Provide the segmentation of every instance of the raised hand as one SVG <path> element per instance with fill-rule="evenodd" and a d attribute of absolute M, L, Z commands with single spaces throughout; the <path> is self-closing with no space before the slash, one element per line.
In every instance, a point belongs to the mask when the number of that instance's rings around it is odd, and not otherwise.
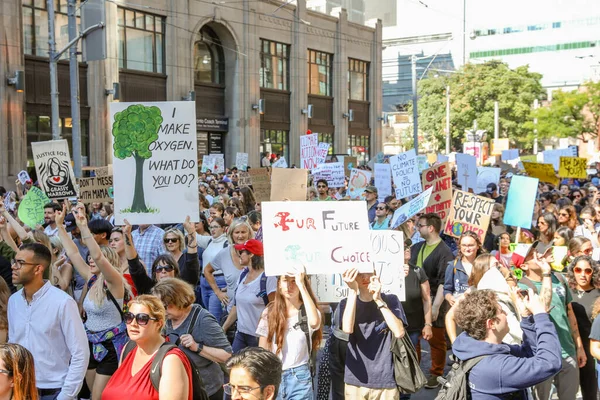
<path fill-rule="evenodd" d="M 359 289 L 358 282 L 356 281 L 358 274 L 358 269 L 354 268 L 353 268 L 347 270 L 342 274 L 342 278 L 349 288 L 356 292 L 358 292 L 358 287 Z"/>
<path fill-rule="evenodd" d="M 64 221 L 66 213 L 67 213 L 66 206 L 67 205 L 63 204 L 62 210 L 57 210 L 55 214 L 55 221 L 58 227 L 59 226 L 60 227 L 64 225 Z"/>
<path fill-rule="evenodd" d="M 370 282 L 368 287 L 369 291 L 373 296 L 373 300 L 376 301 L 381 300 L 381 290 L 382 286 L 379 278 L 376 274 L 370 277 Z"/>
<path fill-rule="evenodd" d="M 191 235 L 195 233 L 195 224 L 191 222 L 190 221 L 190 216 L 187 216 L 184 223 L 183 222 L 183 226 L 186 232 Z"/>

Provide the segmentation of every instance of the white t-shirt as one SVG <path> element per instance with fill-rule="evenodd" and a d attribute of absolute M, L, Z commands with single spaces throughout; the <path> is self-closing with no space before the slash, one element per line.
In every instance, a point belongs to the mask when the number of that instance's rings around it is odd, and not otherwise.
<path fill-rule="evenodd" d="M 261 274 L 252 281 L 248 283 L 244 283 L 247 279 L 247 275 L 238 285 L 236 291 L 235 299 L 237 311 L 237 330 L 242 333 L 254 336 L 256 335 L 256 331 L 261 315 L 265 308 L 265 304 L 263 298 L 259 296 L 260 288 Z M 277 277 L 273 276 L 268 276 L 266 283 L 266 289 L 267 295 L 276 291 L 277 285 Z"/>
<path fill-rule="evenodd" d="M 309 363 L 309 344 L 306 343 L 306 336 L 300 327 L 299 323 L 298 314 L 287 319 L 287 332 L 283 342 L 282 352 L 277 356 L 282 360 L 283 370 L 297 367 Z M 260 337 L 268 337 L 268 324 L 267 317 L 265 312 L 260 320 L 255 334 Z M 275 342 L 273 342 L 271 350 L 274 354 L 277 349 Z M 311 338 L 314 331 L 309 324 L 309 330 Z"/>

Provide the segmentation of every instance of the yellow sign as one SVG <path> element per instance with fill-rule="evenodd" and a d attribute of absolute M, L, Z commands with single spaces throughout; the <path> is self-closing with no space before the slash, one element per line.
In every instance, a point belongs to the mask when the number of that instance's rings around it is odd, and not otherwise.
<path fill-rule="evenodd" d="M 552 164 L 548 164 L 528 162 L 522 162 L 523 165 L 528 176 L 535 178 L 537 178 L 542 182 L 550 183 L 555 186 L 559 184 L 559 180 L 555 173 L 554 168 Z"/>
<path fill-rule="evenodd" d="M 559 171 L 558 174 L 561 177 L 568 178 L 587 179 L 587 159 L 579 157 L 560 157 Z"/>
<path fill-rule="evenodd" d="M 497 156 L 501 155 L 503 150 L 509 150 L 509 146 L 510 146 L 508 138 L 503 138 L 501 139 L 492 139 L 492 148 L 491 155 Z"/>
<path fill-rule="evenodd" d="M 427 160 L 430 165 L 432 165 L 436 163 L 437 161 L 437 154 L 433 153 L 428 153 L 427 156 Z"/>

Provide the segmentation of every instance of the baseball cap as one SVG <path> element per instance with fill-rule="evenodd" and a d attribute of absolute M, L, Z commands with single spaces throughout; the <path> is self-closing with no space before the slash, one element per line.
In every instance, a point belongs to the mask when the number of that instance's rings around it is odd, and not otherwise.
<path fill-rule="evenodd" d="M 234 245 L 234 248 L 239 251 L 241 251 L 245 250 L 253 254 L 259 256 L 264 256 L 263 245 L 261 241 L 255 239 L 251 239 L 242 244 L 238 244 Z"/>
<path fill-rule="evenodd" d="M 64 219 L 64 223 L 66 231 L 70 233 L 70 232 L 74 231 L 77 227 L 74 215 L 71 213 L 67 213 Z"/>
<path fill-rule="evenodd" d="M 376 193 L 378 193 L 378 189 L 374 186 L 367 186 L 365 190 L 365 192 Z"/>
<path fill-rule="evenodd" d="M 488 193 L 492 193 L 497 190 L 497 186 L 494 182 L 488 184 L 486 190 Z"/>

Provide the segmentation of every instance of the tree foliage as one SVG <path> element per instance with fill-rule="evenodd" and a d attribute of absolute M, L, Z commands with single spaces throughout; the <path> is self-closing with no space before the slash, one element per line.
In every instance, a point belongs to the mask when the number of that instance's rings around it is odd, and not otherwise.
<path fill-rule="evenodd" d="M 493 135 L 494 125 L 494 102 L 499 101 L 500 137 L 507 137 L 522 147 L 530 147 L 533 136 L 531 127 L 527 127 L 525 123 L 531 119 L 531 108 L 535 98 L 540 98 L 544 93 L 541 83 L 541 74 L 530 72 L 527 66 L 511 69 L 504 63 L 497 61 L 490 61 L 484 64 L 467 64 L 453 74 L 435 77 L 430 73 L 428 78 L 420 81 L 418 86 L 419 100 L 418 108 L 419 128 L 425 139 L 441 150 L 445 145 L 446 105 L 446 87 L 450 89 L 451 106 L 450 116 L 451 146 L 457 150 L 462 149 L 466 129 L 471 129 L 477 119 L 478 129 L 488 130 L 488 136 Z"/>
<path fill-rule="evenodd" d="M 528 123 L 527 127 L 536 128 L 540 138 L 549 138 L 560 137 L 567 138 L 571 137 L 586 140 L 591 137 L 597 137 L 600 127 L 600 83 L 587 82 L 580 90 L 575 90 L 566 92 L 562 91 L 557 91 L 553 93 L 553 97 L 551 103 L 547 106 L 539 108 L 533 112 L 533 117 L 537 118 L 537 125 L 534 126 L 532 122 Z"/>
<path fill-rule="evenodd" d="M 112 132 L 114 139 L 113 149 L 115 157 L 120 159 L 124 159 L 133 155 L 143 159 L 147 159 L 151 157 L 152 153 L 149 149 L 150 144 L 158 139 L 158 130 L 163 121 L 160 109 L 156 106 L 132 105 L 125 110 L 115 114 Z"/>

